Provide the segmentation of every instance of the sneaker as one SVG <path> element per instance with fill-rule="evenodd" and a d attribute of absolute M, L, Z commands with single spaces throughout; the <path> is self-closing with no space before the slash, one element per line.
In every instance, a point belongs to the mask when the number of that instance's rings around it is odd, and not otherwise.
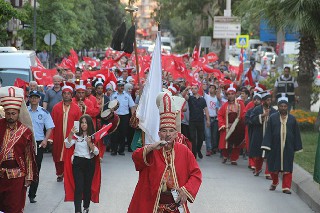
<path fill-rule="evenodd" d="M 57 182 L 62 182 L 63 180 L 63 176 L 58 176 L 57 178 Z"/>
<path fill-rule="evenodd" d="M 198 152 L 198 156 L 201 160 L 203 157 L 203 156 L 201 152 L 202 151 Z"/>
<path fill-rule="evenodd" d="M 84 208 L 83 213 L 89 213 L 89 208 Z"/>
<path fill-rule="evenodd" d="M 206 156 L 211 156 L 212 154 L 212 152 L 211 151 L 207 151 L 206 154 Z"/>
<path fill-rule="evenodd" d="M 116 156 L 117 154 L 117 152 L 111 152 L 111 156 Z"/>

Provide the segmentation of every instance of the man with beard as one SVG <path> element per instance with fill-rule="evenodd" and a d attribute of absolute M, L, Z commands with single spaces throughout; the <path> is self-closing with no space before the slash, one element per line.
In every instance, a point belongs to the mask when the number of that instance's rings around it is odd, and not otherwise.
<path fill-rule="evenodd" d="M 282 186 L 282 191 L 287 194 L 291 194 L 292 173 L 293 167 L 294 153 L 302 151 L 302 145 L 299 127 L 295 117 L 288 112 L 288 106 L 289 104 L 288 99 L 284 93 L 278 100 L 278 107 L 279 113 L 275 113 L 270 116 L 267 127 L 264 139 L 263 140 L 261 148 L 268 151 L 267 160 L 269 170 L 271 174 L 272 180 L 272 184 L 269 189 L 272 191 L 274 191 L 279 183 L 279 174 L 281 171 L 283 175 Z"/>
<path fill-rule="evenodd" d="M 143 147 L 138 149 L 133 153 L 132 158 L 135 164 L 136 171 L 139 171 L 139 179 L 127 213 L 176 213 L 183 212 L 188 213 L 187 201 L 194 202 L 196 196 L 202 181 L 202 176 L 201 171 L 193 154 L 189 148 L 185 145 L 176 141 L 177 135 L 176 120 L 177 112 L 179 108 L 175 106 L 174 99 L 167 93 L 160 93 L 157 97 L 156 101 L 160 112 L 160 124 L 159 133 L 160 141 Z"/>
<path fill-rule="evenodd" d="M 226 94 L 229 102 L 224 103 L 218 112 L 218 122 L 220 134 L 219 144 L 219 148 L 222 152 L 223 159 L 222 163 L 226 163 L 228 159 L 230 150 L 231 151 L 230 160 L 232 165 L 237 165 L 237 161 L 239 157 L 241 146 L 244 139 L 244 133 L 245 127 L 244 123 L 245 115 L 245 107 L 243 101 L 236 101 L 236 90 L 235 86 L 232 82 L 230 85 L 225 85 Z"/>
<path fill-rule="evenodd" d="M 63 159 L 65 150 L 64 149 L 64 140 L 69 134 L 71 130 L 74 125 L 74 121 L 79 121 L 82 114 L 79 107 L 76 103 L 72 102 L 72 97 L 74 85 L 68 82 L 61 83 L 62 91 L 62 96 L 63 100 L 54 106 L 51 114 L 55 127 L 52 131 L 51 136 L 49 140 L 51 143 L 53 140 L 53 148 L 52 152 L 55 165 L 57 178 L 57 182 L 63 182 L 64 167 L 64 163 Z"/>
<path fill-rule="evenodd" d="M 266 132 L 267 124 L 270 116 L 274 113 L 276 113 L 276 111 L 271 105 L 272 100 L 271 95 L 268 91 L 265 91 L 261 93 L 262 99 L 262 105 L 255 107 L 250 116 L 250 117 L 252 124 L 252 135 L 250 139 L 251 146 L 250 147 L 250 153 L 249 157 L 254 158 L 255 171 L 254 175 L 258 177 L 262 170 L 262 168 L 263 162 L 265 157 L 265 153 L 261 148 L 261 144 Z M 266 179 L 271 179 L 270 174 L 268 171 L 268 167 L 266 165 L 265 173 Z"/>
<path fill-rule="evenodd" d="M 32 130 L 32 123 L 25 104 L 23 90 L 15 87 L 2 87 L 0 90 L 1 97 L 0 98 L 0 104 L 4 107 L 5 113 L 5 118 L 0 119 L 0 169 L 0 212 L 17 213 L 23 212 L 25 204 L 27 186 L 28 188 L 33 181 L 36 181 L 38 177 L 37 170 L 37 166 L 35 160 L 35 150 Z"/>

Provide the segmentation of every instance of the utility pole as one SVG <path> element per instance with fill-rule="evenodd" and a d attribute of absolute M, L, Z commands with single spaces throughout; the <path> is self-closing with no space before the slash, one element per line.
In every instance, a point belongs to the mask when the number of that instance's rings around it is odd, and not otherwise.
<path fill-rule="evenodd" d="M 229 52 L 230 40 L 228 37 L 225 41 L 225 60 L 228 61 L 229 59 Z M 231 17 L 231 0 L 227 0 L 226 3 L 226 10 L 224 12 L 224 16 Z"/>
<path fill-rule="evenodd" d="M 36 44 L 36 20 L 37 16 L 36 7 L 36 0 L 32 0 L 34 1 L 34 6 L 33 4 L 34 8 L 33 7 L 34 11 L 34 16 L 33 31 L 33 50 L 36 51 L 36 47 L 37 49 Z"/>

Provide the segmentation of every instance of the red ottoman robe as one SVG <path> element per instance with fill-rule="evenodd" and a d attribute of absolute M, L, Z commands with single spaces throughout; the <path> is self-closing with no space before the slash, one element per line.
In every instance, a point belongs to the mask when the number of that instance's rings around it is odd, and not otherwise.
<path fill-rule="evenodd" d="M 218 112 L 218 124 L 220 136 L 219 143 L 219 149 L 227 149 L 229 148 L 228 143 L 225 139 L 226 137 L 226 129 L 223 129 L 223 127 L 226 127 L 227 112 L 229 104 L 229 102 L 227 102 L 222 105 Z M 235 101 L 235 105 L 236 103 L 240 109 L 240 119 L 244 120 L 245 118 L 245 106 L 243 102 L 244 101 Z M 240 146 L 243 145 L 242 143 Z M 240 148 L 242 147 L 237 147 Z M 244 132 L 244 129 L 243 130 Z"/>
<path fill-rule="evenodd" d="M 65 151 L 64 142 L 65 139 L 69 134 L 71 130 L 74 125 L 74 121 L 79 121 L 80 118 L 82 114 L 79 108 L 76 104 L 72 102 L 70 103 L 70 107 L 67 118 L 67 123 L 65 135 L 64 137 L 63 130 L 64 127 L 63 122 L 63 102 L 61 101 L 54 106 L 52 111 L 51 113 L 53 121 L 55 125 L 55 127 L 52 131 L 51 135 L 50 140 L 53 140 L 53 148 L 52 153 L 54 162 L 58 162 L 63 161 L 63 156 Z"/>
<path fill-rule="evenodd" d="M 161 184 L 166 168 L 165 157 L 163 149 L 151 151 L 148 155 L 145 154 L 146 146 L 136 150 L 132 156 L 137 171 L 139 171 L 139 179 L 127 213 L 156 213 L 161 191 Z M 175 143 L 172 155 L 174 163 L 173 166 L 175 185 L 180 188 L 186 193 L 189 202 L 194 202 L 197 193 L 202 181 L 202 175 L 199 167 L 193 154 L 187 146 L 181 143 Z M 189 210 L 185 202 L 184 206 L 185 212 L 188 213 Z"/>

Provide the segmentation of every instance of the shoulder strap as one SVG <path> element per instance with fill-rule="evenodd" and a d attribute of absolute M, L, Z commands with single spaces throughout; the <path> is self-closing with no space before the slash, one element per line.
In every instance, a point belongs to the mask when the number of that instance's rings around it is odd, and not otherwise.
<path fill-rule="evenodd" d="M 3 148 L 0 153 L 0 166 L 2 162 L 3 162 L 4 158 L 9 152 L 13 147 L 18 140 L 20 139 L 24 132 L 28 129 L 25 125 L 21 124 L 19 128 L 14 132 L 12 136 L 9 140 L 8 142 Z"/>

